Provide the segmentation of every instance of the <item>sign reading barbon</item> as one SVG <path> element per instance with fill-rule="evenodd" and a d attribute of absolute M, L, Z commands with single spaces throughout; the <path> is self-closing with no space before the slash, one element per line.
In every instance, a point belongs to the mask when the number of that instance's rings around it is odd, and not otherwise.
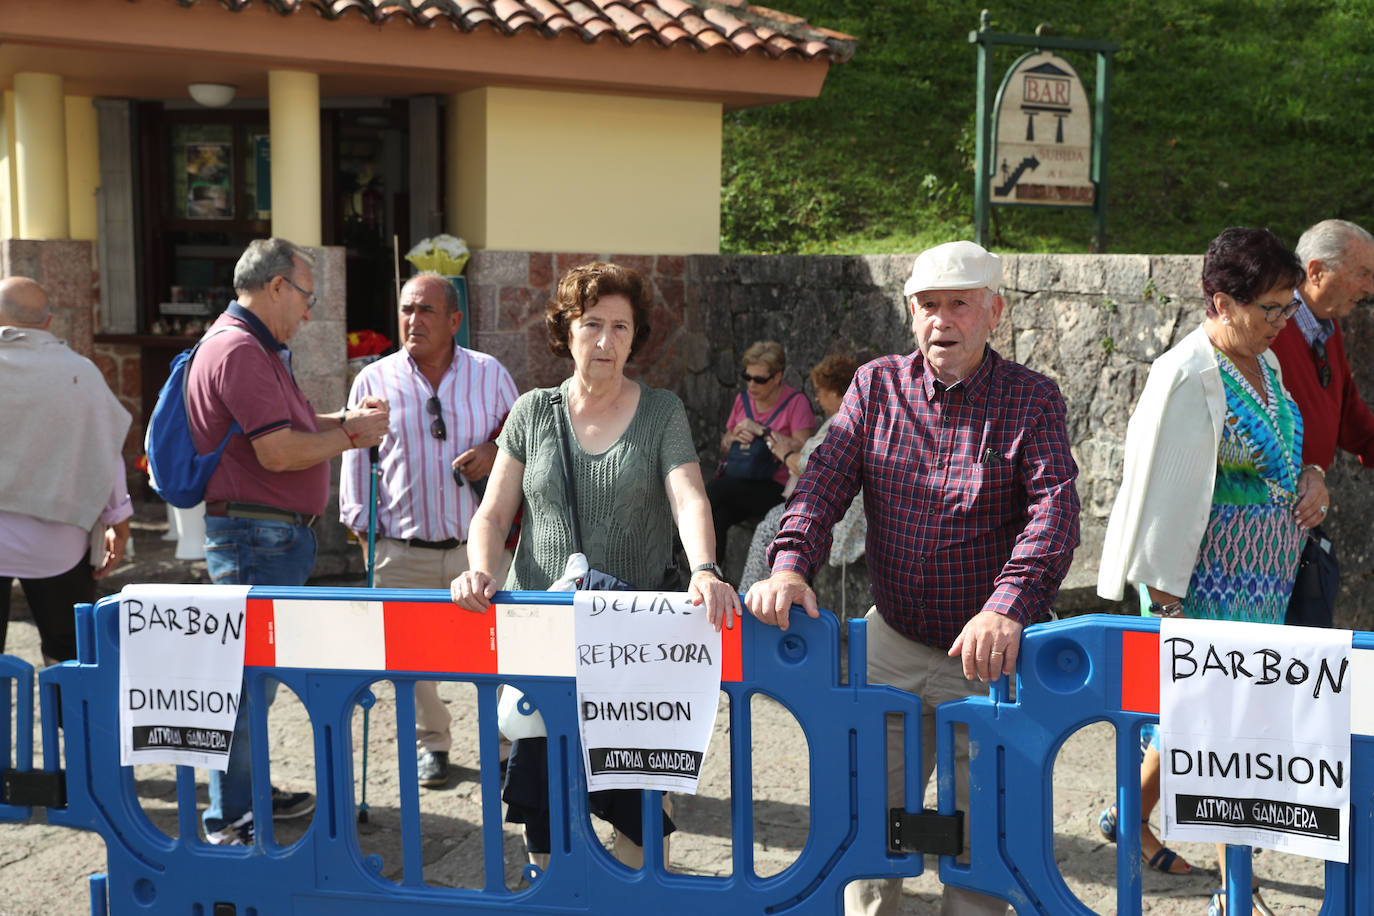
<path fill-rule="evenodd" d="M 1211 841 L 1268 848 L 1340 862 L 1348 862 L 1351 749 L 1352 635 L 1350 631 L 1169 618 L 1160 622 L 1159 654 L 1163 835 L 1166 841 Z"/>
<path fill-rule="evenodd" d="M 712 627 L 703 608 L 693 605 L 685 593 L 578 591 L 574 597 L 578 717 L 589 789 L 660 789 L 694 794 L 718 710 L 722 665 L 721 636 Z"/>
<path fill-rule="evenodd" d="M 120 644 L 119 722 L 121 766 L 160 762 L 226 770 L 235 719 L 240 705 L 245 643 L 246 602 L 249 586 L 181 585 L 140 585 L 125 587 L 120 594 L 119 636 Z"/>

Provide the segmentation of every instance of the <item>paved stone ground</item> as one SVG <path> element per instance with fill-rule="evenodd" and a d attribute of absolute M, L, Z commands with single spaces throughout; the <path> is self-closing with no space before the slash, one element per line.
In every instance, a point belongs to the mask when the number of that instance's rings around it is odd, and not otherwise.
<path fill-rule="evenodd" d="M 1113 739 L 1110 725 L 1097 724 L 1077 733 L 1062 749 L 1054 771 L 1055 856 L 1068 887 L 1093 911 L 1108 916 L 1116 913 L 1116 847 L 1104 842 L 1095 829 L 1095 815 L 1113 795 Z M 88 913 L 87 874 L 104 870 L 104 845 L 98 836 L 42 824 L 0 824 L 0 916 L 56 916 Z M 424 878 L 430 884 L 463 887 L 481 883 L 480 808 L 482 794 L 477 772 L 475 691 L 465 683 L 448 683 L 441 688 L 455 716 L 454 775 L 443 789 L 421 791 Z M 759 769 L 755 813 L 755 858 L 760 874 L 774 874 L 795 860 L 807 837 L 809 784 L 805 742 L 790 713 L 762 698 L 755 707 L 754 760 L 769 762 Z M 722 711 L 698 796 L 677 796 L 675 817 L 681 829 L 672 839 L 671 867 L 678 872 L 717 875 L 731 868 L 727 742 L 728 716 Z M 400 873 L 399 801 L 394 706 L 389 684 L 379 685 L 369 728 L 368 824 L 358 827 L 361 849 L 382 857 L 383 875 L 395 879 Z M 1173 877 L 1144 870 L 1142 912 L 1159 916 L 1200 916 L 1206 912 L 1208 892 L 1217 884 L 1213 847 L 1181 843 L 1177 849 L 1197 867 L 1190 877 Z M 273 782 L 292 788 L 313 786 L 308 715 L 293 693 L 283 688 L 270 713 Z M 1267 900 L 1278 914 L 1317 913 L 1323 884 L 1322 862 L 1264 851 L 1254 863 Z M 139 517 L 135 528 L 138 556 L 106 584 L 111 592 L 133 581 L 204 581 L 204 565 L 174 560 L 161 519 Z M 173 768 L 145 766 L 136 770 L 142 804 L 155 826 L 176 835 Z M 931 870 L 904 885 L 902 916 L 932 916 L 939 911 L 939 886 Z M 16 587 L 16 617 L 10 626 L 8 651 L 37 665 L 37 638 Z M 515 886 L 523 860 L 519 838 L 507 827 L 504 860 L 509 885 Z M 276 824 L 276 841 L 289 843 L 309 825 L 307 819 Z M 354 720 L 354 745 L 362 746 L 361 713 Z"/>

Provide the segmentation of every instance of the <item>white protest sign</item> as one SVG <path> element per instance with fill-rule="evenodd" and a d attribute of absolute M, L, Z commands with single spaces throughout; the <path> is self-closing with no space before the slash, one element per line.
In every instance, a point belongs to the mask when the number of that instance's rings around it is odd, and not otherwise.
<path fill-rule="evenodd" d="M 1347 631 L 1167 617 L 1160 624 L 1160 723 L 1164 840 L 1206 841 L 1263 847 L 1340 862 L 1348 862 L 1350 781 L 1352 632 Z"/>
<path fill-rule="evenodd" d="M 141 585 L 125 587 L 120 594 L 120 651 L 119 726 L 122 766 L 158 762 L 227 770 L 230 741 L 240 701 L 248 586 L 182 585 Z"/>
<path fill-rule="evenodd" d="M 694 606 L 685 593 L 578 591 L 574 597 L 578 716 L 589 789 L 657 789 L 695 794 L 698 778 L 714 725 L 719 699 L 722 655 L 720 634 L 713 629 L 703 607 Z"/>

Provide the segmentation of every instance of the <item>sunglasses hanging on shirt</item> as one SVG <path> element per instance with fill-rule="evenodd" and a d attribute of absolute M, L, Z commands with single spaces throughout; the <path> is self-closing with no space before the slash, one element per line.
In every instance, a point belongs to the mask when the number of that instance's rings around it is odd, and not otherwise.
<path fill-rule="evenodd" d="M 440 440 L 446 440 L 447 430 L 442 413 L 441 402 L 437 396 L 432 396 L 426 403 L 426 411 L 434 416 L 430 429 L 431 435 Z"/>

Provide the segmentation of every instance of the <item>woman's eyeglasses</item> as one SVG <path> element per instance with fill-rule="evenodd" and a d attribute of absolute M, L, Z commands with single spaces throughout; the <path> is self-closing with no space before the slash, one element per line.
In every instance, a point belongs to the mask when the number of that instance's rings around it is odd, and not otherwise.
<path fill-rule="evenodd" d="M 744 381 L 762 385 L 767 383 L 774 378 L 777 374 L 776 372 L 766 376 L 755 376 L 747 372 L 743 372 L 741 376 Z"/>
<path fill-rule="evenodd" d="M 1257 302 L 1247 303 L 1263 310 L 1266 321 L 1272 325 L 1276 325 L 1281 321 L 1291 318 L 1298 310 L 1300 303 L 1296 298 L 1285 304 L 1279 305 L 1268 305 Z"/>
<path fill-rule="evenodd" d="M 446 425 L 443 418 L 440 399 L 436 396 L 432 396 L 426 403 L 426 411 L 434 416 L 430 429 L 431 435 L 440 440 L 446 440 L 447 432 Z"/>

